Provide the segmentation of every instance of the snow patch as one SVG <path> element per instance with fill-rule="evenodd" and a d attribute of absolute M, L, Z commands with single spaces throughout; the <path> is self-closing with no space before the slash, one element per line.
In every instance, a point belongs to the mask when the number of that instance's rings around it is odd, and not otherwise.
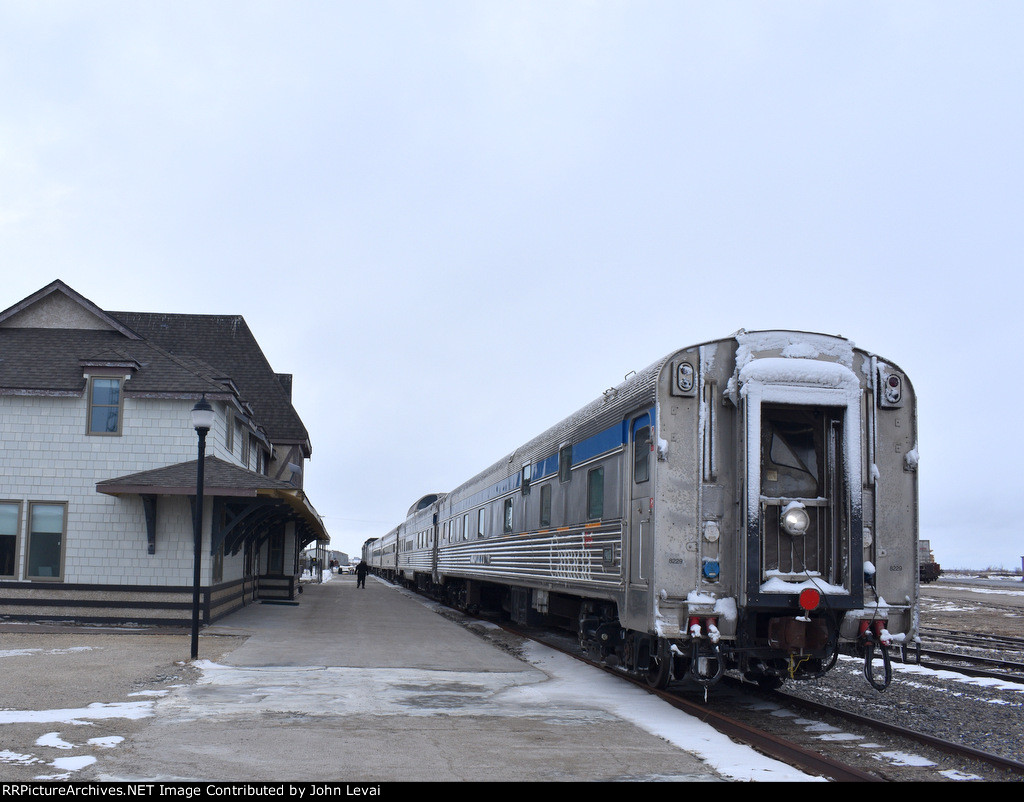
<path fill-rule="evenodd" d="M 56 768 L 66 771 L 77 771 L 96 762 L 96 758 L 92 756 L 84 755 L 75 757 L 59 758 L 54 760 L 52 765 Z"/>
<path fill-rule="evenodd" d="M 135 720 L 154 715 L 153 702 L 134 702 L 130 703 L 93 703 L 83 708 L 78 708 L 43 710 L 0 710 L 0 724 L 41 723 L 85 724 L 93 721 L 120 718 Z"/>
<path fill-rule="evenodd" d="M 39 737 L 36 741 L 36 746 L 41 746 L 60 749 L 72 749 L 75 745 L 61 739 L 59 732 L 52 732 Z"/>

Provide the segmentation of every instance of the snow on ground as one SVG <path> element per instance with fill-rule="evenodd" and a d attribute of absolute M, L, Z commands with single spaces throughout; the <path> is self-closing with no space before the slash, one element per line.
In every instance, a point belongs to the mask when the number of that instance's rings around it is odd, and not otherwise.
<path fill-rule="evenodd" d="M 520 695 L 540 694 L 560 700 L 562 704 L 573 702 L 582 706 L 596 706 L 699 757 L 717 772 L 730 779 L 744 781 L 807 781 L 820 780 L 787 765 L 766 757 L 747 746 L 738 744 L 709 725 L 683 713 L 665 702 L 641 689 L 625 686 L 619 679 L 587 666 L 542 645 L 530 644 L 525 655 L 526 659 L 549 675 L 550 682 L 520 688 Z"/>
<path fill-rule="evenodd" d="M 945 590 L 968 592 L 981 595 L 1024 596 L 1024 589 L 1019 585 L 1016 587 L 986 587 L 979 585 L 960 586 L 956 585 L 943 584 L 942 589 Z"/>
<path fill-rule="evenodd" d="M 61 723 L 71 725 L 80 725 L 104 719 L 138 719 L 153 716 L 153 702 L 138 702 L 104 703 L 94 702 L 85 707 L 79 708 L 44 710 L 24 710 L 10 709 L 0 710 L 0 725 L 9 724 L 38 723 Z"/>
<path fill-rule="evenodd" d="M 992 688 L 1005 691 L 1024 693 L 1024 683 L 991 678 L 969 676 L 952 670 L 932 669 L 908 663 L 901 663 L 895 661 L 891 663 L 894 674 L 925 676 L 981 687 Z M 860 663 L 859 658 L 844 657 L 843 659 Z M 901 681 L 911 681 L 905 679 Z"/>
<path fill-rule="evenodd" d="M 41 710 L 0 709 L 0 774 L 4 765 L 39 765 L 39 779 L 73 779 L 75 772 L 98 761 L 96 754 L 65 756 L 58 754 L 82 747 L 98 753 L 117 748 L 124 738 L 116 735 L 84 740 L 75 737 L 75 727 L 97 721 L 135 720 L 159 715 L 162 709 L 180 713 L 191 706 L 194 715 L 209 715 L 220 703 L 236 711 L 254 685 L 274 688 L 275 705 L 332 713 L 351 712 L 370 702 L 376 714 L 413 715 L 408 699 L 409 675 L 388 678 L 386 672 L 341 667 L 248 669 L 198 661 L 202 675 L 197 685 L 216 692 L 214 700 L 206 693 L 192 699 L 187 685 L 172 692 L 139 692 L 129 701 L 98 701 L 81 708 Z M 682 713 L 641 688 L 629 688 L 615 678 L 539 644 L 528 645 L 524 657 L 550 679 L 543 682 L 523 682 L 505 675 L 446 672 L 421 672 L 420 681 L 435 682 L 442 679 L 454 689 L 443 712 L 450 716 L 465 708 L 468 714 L 479 713 L 482 706 L 505 715 L 528 715 L 540 710 L 576 716 L 617 717 L 698 756 L 722 776 L 741 781 L 805 781 L 817 779 L 735 743 L 706 724 Z M 976 685 L 993 685 L 1024 693 L 1024 684 L 969 677 L 952 672 L 894 663 L 893 670 L 906 675 L 934 675 Z M 55 725 L 53 730 L 24 745 L 12 744 L 3 726 L 39 722 Z M 809 720 L 802 723 L 825 740 L 853 739 L 850 735 Z M 48 652 L 42 649 L 0 650 L 0 670 L 3 657 L 37 655 L 42 673 Z M 914 765 L 920 758 L 908 754 L 886 753 L 877 744 L 879 758 L 898 765 Z M 312 673 L 330 674 L 342 682 L 311 682 Z M 438 712 L 424 706 L 417 714 L 430 715 Z M 950 780 L 974 778 L 952 774 Z"/>
<path fill-rule="evenodd" d="M 97 758 L 93 755 L 55 756 L 49 750 L 67 751 L 80 748 L 101 750 L 115 748 L 125 739 L 119 735 L 79 740 L 71 733 L 62 729 L 41 735 L 32 745 L 0 749 L 0 776 L 3 764 L 20 765 L 38 765 L 40 773 L 34 779 L 41 780 L 74 780 L 73 773 L 96 762 Z M 154 701 L 119 703 L 92 703 L 83 708 L 35 710 L 0 709 L 0 740 L 9 745 L 10 737 L 4 732 L 3 725 L 34 723 L 44 723 L 74 729 L 100 720 L 125 719 L 135 720 L 152 716 L 154 712 Z"/>

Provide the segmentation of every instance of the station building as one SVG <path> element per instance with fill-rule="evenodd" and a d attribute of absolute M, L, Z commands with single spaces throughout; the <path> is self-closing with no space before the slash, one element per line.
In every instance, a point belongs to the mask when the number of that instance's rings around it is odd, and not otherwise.
<path fill-rule="evenodd" d="M 0 313 L 0 619 L 184 625 L 191 622 L 198 439 L 191 422 L 191 408 L 204 397 L 216 415 L 205 443 L 201 573 L 202 617 L 207 624 L 246 604 L 267 601 L 293 603 L 298 599 L 299 553 L 311 543 L 328 543 L 326 528 L 302 489 L 305 464 L 312 453 L 308 433 L 291 403 L 291 376 L 274 372 L 242 317 L 105 311 L 58 280 Z"/>

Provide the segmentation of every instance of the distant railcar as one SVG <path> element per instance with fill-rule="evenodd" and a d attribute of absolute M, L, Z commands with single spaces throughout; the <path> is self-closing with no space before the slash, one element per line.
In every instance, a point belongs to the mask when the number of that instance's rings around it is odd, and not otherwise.
<path fill-rule="evenodd" d="M 921 540 L 919 543 L 919 574 L 921 583 L 928 583 L 936 581 L 942 574 L 941 566 L 936 562 L 928 540 Z"/>
<path fill-rule="evenodd" d="M 880 690 L 889 683 L 888 648 L 916 638 L 918 510 L 916 397 L 909 379 L 897 366 L 838 337 L 791 331 L 740 332 L 730 337 L 680 349 L 638 373 L 447 494 L 429 494 L 413 504 L 404 523 L 364 545 L 364 557 L 375 572 L 467 609 L 502 606 L 518 623 L 557 623 L 574 629 L 587 653 L 662 686 L 675 679 L 710 685 L 731 669 L 764 686 L 824 675 L 842 652 L 863 657 L 867 679 Z"/>

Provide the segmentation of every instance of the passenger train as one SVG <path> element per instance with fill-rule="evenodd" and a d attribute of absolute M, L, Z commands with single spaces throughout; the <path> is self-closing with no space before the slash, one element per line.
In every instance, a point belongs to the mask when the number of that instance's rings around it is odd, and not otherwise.
<path fill-rule="evenodd" d="M 837 336 L 781 330 L 742 332 L 678 350 L 641 371 L 456 488 L 424 496 L 412 505 L 404 522 L 363 546 L 363 556 L 374 572 L 465 609 L 503 609 L 519 624 L 554 624 L 572 629 L 589 655 L 662 687 L 675 680 L 710 686 L 731 670 L 765 687 L 823 676 L 843 653 L 861 657 L 866 679 L 881 691 L 890 682 L 889 649 L 917 641 L 918 567 L 918 480 L 916 400 L 910 380 L 898 366 Z"/>

